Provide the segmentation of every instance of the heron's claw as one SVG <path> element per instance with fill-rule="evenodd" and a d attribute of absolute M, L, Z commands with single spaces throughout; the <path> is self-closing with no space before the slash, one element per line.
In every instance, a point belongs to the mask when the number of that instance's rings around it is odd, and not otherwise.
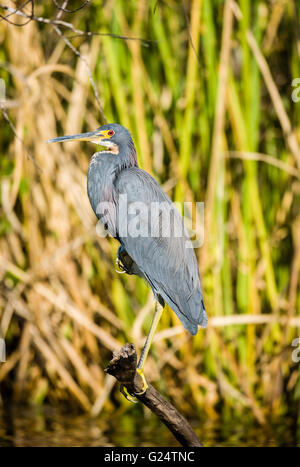
<path fill-rule="evenodd" d="M 116 272 L 120 274 L 122 274 L 126 273 L 126 270 L 124 266 L 118 257 L 116 259 L 116 264 L 119 269 L 116 269 Z"/>
<path fill-rule="evenodd" d="M 143 371 L 141 368 L 137 368 L 136 370 L 139 375 L 141 376 L 143 383 L 143 387 L 141 391 L 134 394 L 140 396 L 144 394 L 148 388 L 148 385 Z M 124 396 L 127 400 L 133 403 L 137 403 L 138 401 L 138 399 L 130 394 L 129 393 L 126 387 L 122 384 L 121 383 L 120 390 L 120 391 Z"/>
<path fill-rule="evenodd" d="M 120 391 L 129 402 L 136 403 L 138 402 L 137 398 L 133 397 L 135 396 L 130 395 L 128 391 L 124 385 L 122 384 L 121 383 L 120 390 Z"/>
<path fill-rule="evenodd" d="M 143 382 L 143 386 L 142 391 L 141 391 L 135 394 L 137 395 L 141 395 L 145 394 L 146 390 L 148 389 L 148 385 L 142 368 L 138 368 L 136 369 L 137 373 L 141 376 Z"/>

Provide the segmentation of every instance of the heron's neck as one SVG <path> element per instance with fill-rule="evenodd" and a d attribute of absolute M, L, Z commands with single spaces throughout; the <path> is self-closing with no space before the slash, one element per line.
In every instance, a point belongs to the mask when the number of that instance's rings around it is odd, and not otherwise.
<path fill-rule="evenodd" d="M 137 167 L 136 151 L 133 142 L 127 144 L 127 148 L 119 148 L 119 154 L 113 154 L 108 151 L 100 151 L 95 153 L 92 157 L 89 166 L 87 180 L 87 189 L 90 202 L 93 209 L 98 218 L 100 214 L 98 209 L 99 203 L 104 202 L 114 203 L 117 195 L 115 189 L 114 182 L 120 173 L 128 168 Z"/>
<path fill-rule="evenodd" d="M 91 160 L 91 164 L 97 160 L 103 155 L 106 157 L 108 155 L 112 157 L 112 164 L 111 164 L 114 168 L 114 174 L 117 175 L 123 170 L 133 167 L 138 167 L 137 157 L 136 150 L 135 146 L 132 140 L 131 140 L 125 144 L 118 147 L 114 148 L 114 150 L 102 150 L 97 152 L 93 155 Z"/>
<path fill-rule="evenodd" d="M 119 168 L 120 171 L 131 167 L 138 167 L 136 149 L 134 144 L 132 140 L 130 140 L 126 145 L 122 146 L 119 147 L 119 152 L 118 156 Z"/>

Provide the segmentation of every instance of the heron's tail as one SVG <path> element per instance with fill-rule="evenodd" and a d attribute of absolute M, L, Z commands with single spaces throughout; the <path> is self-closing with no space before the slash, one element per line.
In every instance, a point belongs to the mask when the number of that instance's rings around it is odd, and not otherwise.
<path fill-rule="evenodd" d="M 206 329 L 207 323 L 207 317 L 204 303 L 199 282 L 192 292 L 187 297 L 187 293 L 182 291 L 182 287 L 178 292 L 172 291 L 172 294 L 166 290 L 163 284 L 157 284 L 145 274 L 145 277 L 151 286 L 156 297 L 160 296 L 170 307 L 176 314 L 185 328 L 194 336 L 198 331 L 198 326 Z"/>
<path fill-rule="evenodd" d="M 207 316 L 200 286 L 199 286 L 191 296 L 185 301 L 180 300 L 181 305 L 180 313 L 178 315 L 186 329 L 190 331 L 192 335 L 196 334 L 198 330 L 198 326 L 205 328 L 207 327 Z M 184 316 L 184 321 L 180 315 L 180 314 Z"/>
<path fill-rule="evenodd" d="M 177 315 L 184 327 L 194 336 L 198 331 L 198 326 L 206 329 L 207 323 L 207 317 L 205 307 L 203 300 L 201 289 L 199 284 L 192 294 L 187 298 L 179 293 L 175 294 L 175 297 L 172 297 L 168 294 L 161 290 L 160 294 L 166 302 L 172 309 Z"/>

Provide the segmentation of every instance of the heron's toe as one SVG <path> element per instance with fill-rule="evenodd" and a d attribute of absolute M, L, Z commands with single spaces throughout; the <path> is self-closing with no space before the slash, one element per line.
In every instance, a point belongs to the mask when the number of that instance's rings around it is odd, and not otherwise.
<path fill-rule="evenodd" d="M 138 395 L 143 395 L 146 391 L 148 389 L 148 385 L 142 368 L 137 368 L 137 373 L 141 376 L 143 383 L 143 387 L 141 391 L 135 394 Z"/>
<path fill-rule="evenodd" d="M 136 398 L 130 394 L 129 393 L 126 387 L 122 384 L 121 383 L 120 390 L 120 391 L 129 402 L 136 403 L 138 402 L 137 398 Z"/>

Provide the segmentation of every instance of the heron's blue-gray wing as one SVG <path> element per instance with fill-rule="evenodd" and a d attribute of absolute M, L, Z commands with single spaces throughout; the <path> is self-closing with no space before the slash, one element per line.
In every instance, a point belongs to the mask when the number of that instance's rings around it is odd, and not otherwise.
<path fill-rule="evenodd" d="M 183 324 L 192 334 L 196 334 L 198 326 L 206 327 L 207 319 L 201 291 L 198 266 L 195 255 L 181 217 L 174 205 L 156 181 L 147 172 L 135 167 L 121 171 L 114 184 L 119 196 L 118 209 L 118 233 L 121 243 L 142 272 L 156 294 L 160 295 L 176 313 Z"/>

